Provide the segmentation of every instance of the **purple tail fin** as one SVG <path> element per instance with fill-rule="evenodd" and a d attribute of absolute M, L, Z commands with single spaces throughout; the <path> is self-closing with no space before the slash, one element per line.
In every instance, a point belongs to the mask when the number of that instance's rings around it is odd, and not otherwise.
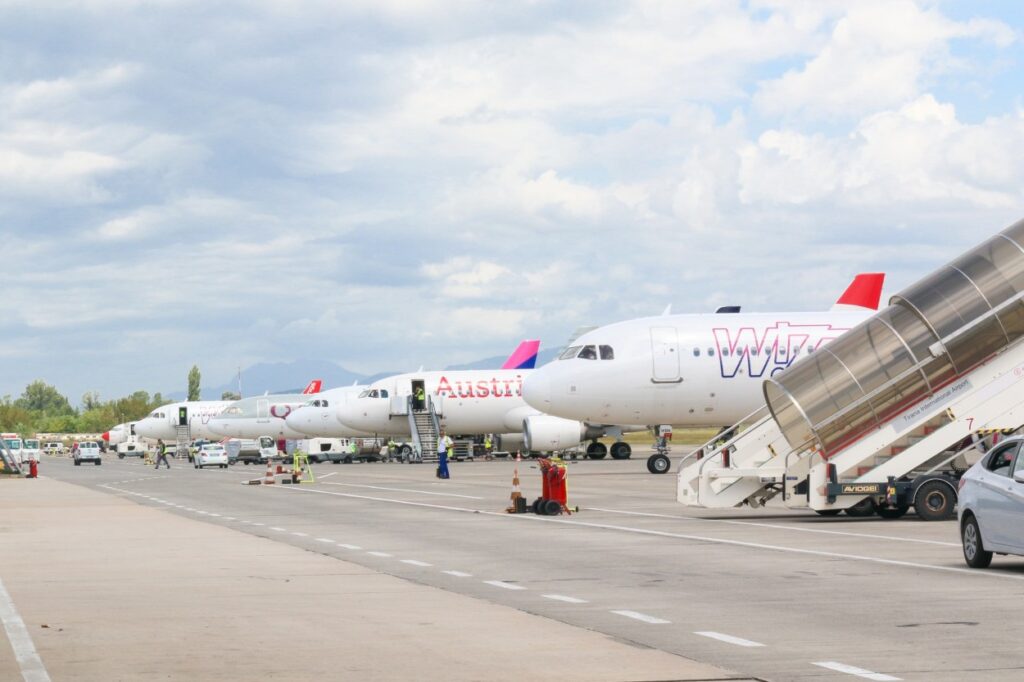
<path fill-rule="evenodd" d="M 524 340 L 509 357 L 502 366 L 501 369 L 533 369 L 536 365 L 540 340 Z"/>

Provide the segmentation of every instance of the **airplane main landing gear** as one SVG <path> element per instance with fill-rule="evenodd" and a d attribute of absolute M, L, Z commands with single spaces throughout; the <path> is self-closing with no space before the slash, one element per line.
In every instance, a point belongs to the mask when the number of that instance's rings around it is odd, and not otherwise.
<path fill-rule="evenodd" d="M 610 452 L 612 459 L 617 460 L 623 460 L 631 458 L 631 447 L 628 443 L 622 442 L 617 442 L 611 445 Z"/>
<path fill-rule="evenodd" d="M 588 459 L 597 460 L 604 459 L 608 453 L 608 449 L 604 444 L 597 441 L 592 441 L 587 447 L 586 452 Z"/>

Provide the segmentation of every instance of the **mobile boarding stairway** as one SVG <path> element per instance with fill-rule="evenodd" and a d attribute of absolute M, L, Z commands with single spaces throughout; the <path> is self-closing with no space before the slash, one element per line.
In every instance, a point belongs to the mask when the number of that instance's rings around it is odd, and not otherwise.
<path fill-rule="evenodd" d="M 1017 431 L 1024 423 L 1024 224 L 1023 220 L 893 297 L 888 307 L 827 346 L 817 349 L 764 383 L 765 406 L 735 427 L 731 441 L 707 444 L 684 458 L 678 476 L 677 498 L 682 504 L 708 508 L 759 507 L 772 500 L 793 508 L 809 508 L 826 515 L 868 509 L 890 519 L 903 515 L 912 504 L 924 519 L 948 518 L 953 513 L 959 476 L 983 454 L 979 434 Z"/>
<path fill-rule="evenodd" d="M 390 412 L 390 417 L 407 417 L 414 454 L 408 461 L 434 462 L 438 460 L 437 446 L 441 428 L 439 418 L 443 416 L 441 399 L 435 395 L 427 395 L 422 406 L 416 404 L 414 397 L 410 395 L 394 396 L 391 401 Z"/>

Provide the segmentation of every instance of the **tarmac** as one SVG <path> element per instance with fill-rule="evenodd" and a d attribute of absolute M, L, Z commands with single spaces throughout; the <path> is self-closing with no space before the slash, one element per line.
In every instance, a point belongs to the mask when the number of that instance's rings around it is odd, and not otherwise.
<path fill-rule="evenodd" d="M 505 461 L 456 463 L 449 481 L 437 481 L 430 465 L 379 464 L 317 465 L 314 485 L 246 486 L 242 481 L 263 476 L 261 467 L 197 470 L 173 461 L 171 470 L 153 471 L 134 459 L 74 468 L 66 459 L 44 459 L 41 480 L 0 481 L 0 575 L 52 679 L 312 679 L 421 679 L 712 680 L 1020 680 L 1024 673 L 1016 626 L 1024 589 L 1024 559 L 997 557 L 993 570 L 972 571 L 962 563 L 956 523 L 819 517 L 811 513 L 747 509 L 712 512 L 685 508 L 675 503 L 675 477 L 648 475 L 643 460 L 570 463 L 570 499 L 581 513 L 559 517 L 506 514 L 514 464 Z M 519 472 L 527 498 L 539 492 L 539 473 L 523 462 Z M 0 645 L 0 680 L 17 664 Z"/>
<path fill-rule="evenodd" d="M 0 647 L 0 679 L 13 680 L 27 670 L 25 679 L 82 680 L 250 680 L 256 678 L 290 680 L 356 679 L 363 680 L 508 680 L 537 677 L 576 680 L 704 680 L 730 678 L 728 672 L 675 655 L 621 641 L 604 634 L 389 575 L 336 557 L 154 508 L 81 486 L 45 479 L 0 480 L 0 578 L 32 642 L 15 637 L 12 647 Z"/>

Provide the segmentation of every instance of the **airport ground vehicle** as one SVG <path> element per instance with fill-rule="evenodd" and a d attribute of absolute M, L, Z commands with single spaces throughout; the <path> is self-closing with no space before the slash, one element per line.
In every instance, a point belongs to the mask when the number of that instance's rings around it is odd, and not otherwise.
<path fill-rule="evenodd" d="M 123 460 L 127 457 L 144 457 L 146 449 L 144 445 L 138 442 L 129 442 L 128 441 L 119 443 L 114 447 L 118 458 Z"/>
<path fill-rule="evenodd" d="M 15 433 L 2 433 L 0 436 L 4 441 L 12 456 L 18 465 L 22 464 L 24 460 L 23 453 L 23 442 L 19 434 Z"/>
<path fill-rule="evenodd" d="M 62 455 L 64 452 L 64 447 L 62 443 L 54 441 L 43 443 L 42 448 L 43 453 L 51 456 Z"/>
<path fill-rule="evenodd" d="M 258 439 L 245 439 L 231 438 L 223 442 L 228 454 L 230 463 L 234 464 L 238 462 L 245 464 L 264 464 L 278 455 L 277 444 L 272 438 L 265 436 Z"/>
<path fill-rule="evenodd" d="M 379 461 L 383 458 L 381 454 L 382 442 L 377 438 L 314 438 L 297 441 L 295 447 L 299 450 L 306 453 L 310 462 L 315 463 L 321 462 L 344 463 Z"/>
<path fill-rule="evenodd" d="M 217 443 L 206 443 L 201 446 L 194 455 L 194 468 L 201 469 L 210 466 L 217 466 L 221 468 L 227 468 L 229 464 L 228 454 L 223 444 Z"/>
<path fill-rule="evenodd" d="M 91 462 L 95 465 L 102 465 L 102 457 L 100 449 L 97 443 L 90 441 L 84 441 L 79 443 L 75 443 L 72 448 L 72 455 L 75 466 L 79 466 L 84 462 Z"/>
<path fill-rule="evenodd" d="M 41 444 L 38 439 L 25 439 L 23 442 L 23 458 L 25 461 L 29 461 L 33 460 L 38 462 L 42 453 Z"/>
<path fill-rule="evenodd" d="M 994 431 L 1015 431 L 1024 425 L 1024 221 L 1019 222 L 892 297 L 886 309 L 764 382 L 765 406 L 734 427 L 737 434 L 727 442 L 697 449 L 681 463 L 676 497 L 683 504 L 708 508 L 761 507 L 774 499 L 791 508 L 809 508 L 823 515 L 876 512 L 885 519 L 899 518 L 912 507 L 925 520 L 949 518 L 957 502 L 958 478 L 978 451 L 974 436 Z"/>
<path fill-rule="evenodd" d="M 973 568 L 984 568 L 990 565 L 994 553 L 1024 555 L 1024 470 L 1023 437 L 1015 437 L 997 445 L 962 477 L 959 488 L 959 517 L 962 545 L 966 563 Z"/>

